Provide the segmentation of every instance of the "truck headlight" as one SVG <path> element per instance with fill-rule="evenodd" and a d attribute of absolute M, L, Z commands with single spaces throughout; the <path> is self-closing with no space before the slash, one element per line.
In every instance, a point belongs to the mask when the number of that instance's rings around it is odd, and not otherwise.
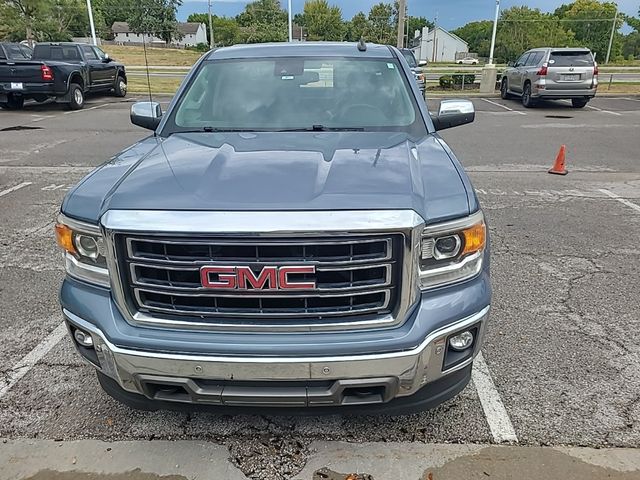
<path fill-rule="evenodd" d="M 459 220 L 425 227 L 422 235 L 419 265 L 420 285 L 423 290 L 461 281 L 468 279 L 478 274 L 482 270 L 484 251 L 486 244 L 486 227 L 482 212 L 478 212 L 470 216 Z"/>
<path fill-rule="evenodd" d="M 67 273 L 71 276 L 87 282 L 102 286 L 109 287 L 110 283 L 106 260 L 104 243 L 99 228 L 95 225 L 77 221 L 63 215 L 60 215 L 55 226 L 56 239 L 59 245 L 65 252 L 65 265 Z"/>

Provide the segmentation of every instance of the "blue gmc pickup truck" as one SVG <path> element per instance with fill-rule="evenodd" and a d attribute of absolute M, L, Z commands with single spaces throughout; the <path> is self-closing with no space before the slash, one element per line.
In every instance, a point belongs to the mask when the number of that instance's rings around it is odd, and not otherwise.
<path fill-rule="evenodd" d="M 68 272 L 59 294 L 64 317 L 79 354 L 97 369 L 99 383 L 108 394 L 132 408 L 152 410 L 199 405 L 234 411 L 267 407 L 268 411 L 340 412 L 402 414 L 430 408 L 458 394 L 469 382 L 473 359 L 480 349 L 490 307 L 489 243 L 483 214 L 467 174 L 437 131 L 474 121 L 474 107 L 469 101 L 445 100 L 431 116 L 406 61 L 397 49 L 377 44 L 311 43 L 234 46 L 209 52 L 195 65 L 165 113 L 156 102 L 139 102 L 131 107 L 131 122 L 155 132 L 93 171 L 66 195 L 55 229 Z"/>

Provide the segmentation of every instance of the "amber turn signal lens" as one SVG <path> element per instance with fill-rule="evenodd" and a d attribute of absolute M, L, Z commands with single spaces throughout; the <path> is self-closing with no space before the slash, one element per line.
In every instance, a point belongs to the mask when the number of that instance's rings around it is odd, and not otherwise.
<path fill-rule="evenodd" d="M 485 247 L 486 239 L 486 225 L 482 222 L 462 231 L 465 240 L 462 254 L 464 255 L 477 252 L 481 250 Z"/>
<path fill-rule="evenodd" d="M 56 239 L 59 246 L 69 253 L 76 254 L 76 250 L 73 241 L 73 232 L 70 228 L 65 225 L 61 224 L 56 224 L 55 227 Z"/>

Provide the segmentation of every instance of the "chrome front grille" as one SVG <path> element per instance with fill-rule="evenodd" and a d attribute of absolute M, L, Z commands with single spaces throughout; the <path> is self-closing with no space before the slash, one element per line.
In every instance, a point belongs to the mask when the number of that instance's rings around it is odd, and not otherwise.
<path fill-rule="evenodd" d="M 244 238 L 236 239 L 208 237 L 143 236 L 122 234 L 115 237 L 121 281 L 128 305 L 134 313 L 167 319 L 173 325 L 182 323 L 212 325 L 220 321 L 240 323 L 249 319 L 253 323 L 278 320 L 285 327 L 289 318 L 304 318 L 310 324 L 330 321 L 357 322 L 368 316 L 373 317 L 392 313 L 397 305 L 402 274 L 402 254 L 404 238 L 403 234 L 395 234 L 326 238 Z M 254 289 L 214 289 L 203 287 L 200 268 L 214 266 L 248 266 L 257 276 L 263 267 L 304 266 L 313 265 L 316 271 L 312 274 L 301 274 L 295 280 L 315 282 L 315 288 L 290 290 Z"/>

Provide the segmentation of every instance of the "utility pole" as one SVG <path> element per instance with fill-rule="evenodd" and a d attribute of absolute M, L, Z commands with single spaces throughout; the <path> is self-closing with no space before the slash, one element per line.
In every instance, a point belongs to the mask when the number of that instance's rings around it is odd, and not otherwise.
<path fill-rule="evenodd" d="M 617 24 L 618 10 L 616 6 L 616 11 L 613 22 L 608 48 L 606 57 L 605 64 L 609 63 L 612 46 L 613 41 L 616 28 Z"/>
<path fill-rule="evenodd" d="M 406 0 L 399 0 L 398 21 L 397 44 L 397 48 L 404 48 L 404 30 L 406 11 Z"/>
<path fill-rule="evenodd" d="M 489 65 L 494 65 L 494 53 L 495 45 L 497 30 L 497 24 L 499 15 L 500 5 L 500 0 L 496 0 L 496 5 L 494 22 L 493 27 L 491 45 L 490 50 Z"/>
<path fill-rule="evenodd" d="M 97 41 L 94 22 L 92 11 L 92 9 L 91 0 L 87 0 L 87 6 L 89 18 L 93 44 L 97 46 Z"/>
<path fill-rule="evenodd" d="M 209 32 L 209 43 L 210 49 L 213 49 L 214 41 L 213 33 L 212 20 L 212 0 L 208 0 L 208 10 Z"/>
<path fill-rule="evenodd" d="M 482 76 L 480 88 L 480 93 L 494 93 L 496 89 L 497 77 L 497 70 L 494 61 L 494 53 L 496 40 L 497 24 L 499 16 L 500 4 L 500 0 L 496 0 L 496 4 L 494 21 L 492 35 L 490 51 L 489 63 L 484 66 L 482 72 Z"/>
<path fill-rule="evenodd" d="M 292 18 L 292 4 L 291 0 L 288 0 L 288 41 L 291 42 L 293 41 L 293 37 Z"/>

